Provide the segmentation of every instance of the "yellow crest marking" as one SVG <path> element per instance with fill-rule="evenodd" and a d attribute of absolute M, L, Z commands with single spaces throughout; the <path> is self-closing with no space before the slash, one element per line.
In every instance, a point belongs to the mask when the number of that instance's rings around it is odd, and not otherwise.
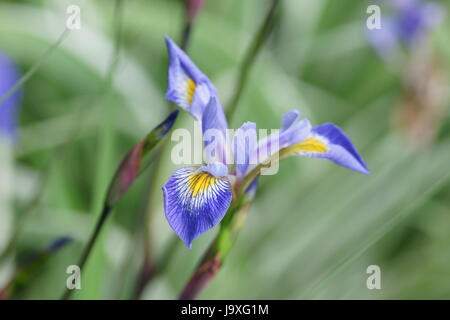
<path fill-rule="evenodd" d="M 188 100 L 189 104 L 193 103 L 192 102 L 196 87 L 196 84 L 192 79 L 188 78 L 187 80 L 186 93 Z"/>
<path fill-rule="evenodd" d="M 328 151 L 329 149 L 327 146 L 317 139 L 315 138 L 309 137 L 304 141 L 288 148 L 293 152 L 296 153 L 308 152 L 311 153 L 324 153 Z"/>
<path fill-rule="evenodd" d="M 206 172 L 200 172 L 198 173 L 192 174 L 189 178 L 188 182 L 188 186 L 192 193 L 193 198 L 194 197 L 208 189 L 216 183 L 217 179 L 217 178 Z"/>

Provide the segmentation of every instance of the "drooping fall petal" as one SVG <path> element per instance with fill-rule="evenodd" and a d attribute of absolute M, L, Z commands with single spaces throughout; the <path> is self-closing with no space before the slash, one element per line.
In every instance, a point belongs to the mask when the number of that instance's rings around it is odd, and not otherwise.
<path fill-rule="evenodd" d="M 337 164 L 358 172 L 366 174 L 370 173 L 367 166 L 347 135 L 337 126 L 331 123 L 326 123 L 312 128 L 311 135 L 304 141 L 287 148 L 291 151 L 299 155 L 303 155 L 316 158 L 322 158 L 330 160 Z"/>
<path fill-rule="evenodd" d="M 224 216 L 231 203 L 232 197 L 232 193 L 230 183 L 227 178 L 227 167 L 221 163 L 205 166 L 198 169 L 190 167 L 178 168 L 163 187 L 165 215 L 170 226 L 183 241 L 189 249 L 192 245 L 192 241 L 219 223 Z"/>

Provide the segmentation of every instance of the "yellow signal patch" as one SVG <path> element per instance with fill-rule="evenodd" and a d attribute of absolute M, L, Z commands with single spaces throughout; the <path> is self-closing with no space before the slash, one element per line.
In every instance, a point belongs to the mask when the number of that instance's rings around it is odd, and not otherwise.
<path fill-rule="evenodd" d="M 189 177 L 188 184 L 189 188 L 192 192 L 192 196 L 194 197 L 215 185 L 218 179 L 206 172 L 200 172 L 198 173 L 193 174 Z"/>
<path fill-rule="evenodd" d="M 187 81 L 186 89 L 186 93 L 189 104 L 193 103 L 192 102 L 196 87 L 196 84 L 192 79 L 188 78 Z"/>
<path fill-rule="evenodd" d="M 307 152 L 308 153 L 324 153 L 328 151 L 329 149 L 327 146 L 317 139 L 315 138 L 309 137 L 304 141 L 293 146 L 289 147 L 290 151 L 297 153 Z"/>

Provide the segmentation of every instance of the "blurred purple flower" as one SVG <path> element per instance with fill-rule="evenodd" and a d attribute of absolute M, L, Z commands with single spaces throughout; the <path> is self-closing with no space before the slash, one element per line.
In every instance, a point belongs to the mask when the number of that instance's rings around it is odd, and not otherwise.
<path fill-rule="evenodd" d="M 420 0 L 394 0 L 392 3 L 399 13 L 397 17 L 397 24 L 396 26 L 398 34 L 406 43 L 413 43 L 425 35 L 425 33 L 440 23 L 442 19 L 442 10 L 441 6 L 435 3 L 428 2 L 424 2 Z"/>
<path fill-rule="evenodd" d="M 442 20 L 444 14 L 441 6 L 436 3 L 429 2 L 421 0 L 392 0 L 388 1 L 383 1 L 393 9 L 392 15 L 383 15 L 381 19 L 381 29 L 368 30 L 368 38 L 372 45 L 379 54 L 384 57 L 389 57 L 396 53 L 402 45 L 409 49 L 421 41 L 427 36 L 428 32 L 438 25 Z"/>
<path fill-rule="evenodd" d="M 0 135 L 9 140 L 15 140 L 17 133 L 16 121 L 18 108 L 21 101 L 21 91 L 18 91 L 8 98 L 7 100 L 0 104 Z M 13 61 L 4 53 L 0 52 L 0 98 L 10 90 L 18 80 L 20 76 L 19 72 Z"/>

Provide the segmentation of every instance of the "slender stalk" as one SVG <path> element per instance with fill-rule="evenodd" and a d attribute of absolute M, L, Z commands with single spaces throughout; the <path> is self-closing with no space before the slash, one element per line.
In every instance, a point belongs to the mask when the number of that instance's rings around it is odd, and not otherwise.
<path fill-rule="evenodd" d="M 77 265 L 81 271 L 85 265 L 88 258 L 104 225 L 107 218 L 110 214 L 112 209 L 109 205 L 105 205 L 99 218 L 87 244 L 83 251 L 82 255 Z M 62 297 L 61 296 L 61 300 L 69 300 L 75 290 L 66 289 L 66 290 Z"/>
<path fill-rule="evenodd" d="M 255 61 L 257 56 L 266 40 L 271 33 L 275 20 L 276 10 L 280 1 L 281 0 L 272 0 L 271 5 L 264 20 L 246 53 L 243 60 L 238 74 L 234 93 L 226 110 L 228 120 L 231 121 L 233 117 L 242 94 L 248 79 L 249 72 Z"/>
<path fill-rule="evenodd" d="M 53 52 L 54 50 L 58 48 L 68 35 L 70 33 L 70 29 L 66 28 L 61 34 L 55 43 L 47 49 L 44 53 L 26 73 L 16 82 L 14 86 L 5 93 L 0 99 L 0 105 L 10 97 L 24 85 L 34 74 L 42 65 L 48 58 Z"/>
<path fill-rule="evenodd" d="M 183 51 L 187 51 L 191 34 L 192 28 L 192 23 L 189 21 L 188 20 L 185 24 L 185 25 L 182 32 L 181 45 L 181 49 L 183 49 Z"/>

